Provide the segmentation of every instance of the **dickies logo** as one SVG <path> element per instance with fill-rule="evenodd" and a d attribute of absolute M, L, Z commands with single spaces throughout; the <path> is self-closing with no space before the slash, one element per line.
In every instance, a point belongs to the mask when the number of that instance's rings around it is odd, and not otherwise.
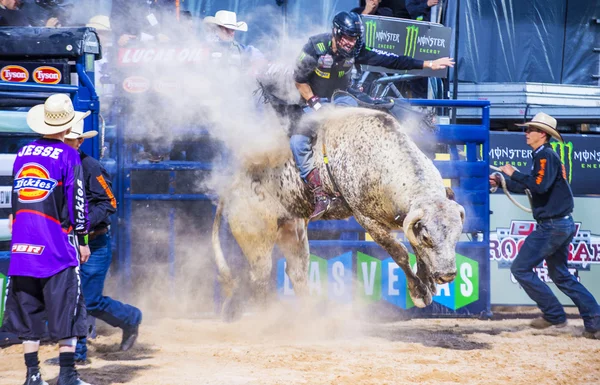
<path fill-rule="evenodd" d="M 47 170 L 41 165 L 34 163 L 27 163 L 18 171 L 15 178 L 13 187 L 17 194 L 20 202 L 29 203 L 39 202 L 45 200 L 53 190 L 58 183 L 56 180 L 50 178 Z"/>
<path fill-rule="evenodd" d="M 2 81 L 13 82 L 27 82 L 29 78 L 29 72 L 23 67 L 16 65 L 9 65 L 2 68 L 0 72 L 0 77 Z"/>
<path fill-rule="evenodd" d="M 38 83 L 43 84 L 56 84 L 60 82 L 62 78 L 61 72 L 56 68 L 48 66 L 42 66 L 35 69 L 33 73 L 33 80 Z"/>
<path fill-rule="evenodd" d="M 45 247 L 45 246 L 26 244 L 13 244 L 11 249 L 12 253 L 20 253 L 37 255 L 41 255 Z"/>

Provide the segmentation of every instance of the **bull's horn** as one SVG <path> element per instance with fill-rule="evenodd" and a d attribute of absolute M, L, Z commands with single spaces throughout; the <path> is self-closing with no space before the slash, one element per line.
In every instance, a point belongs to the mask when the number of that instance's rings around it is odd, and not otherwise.
<path fill-rule="evenodd" d="M 418 210 L 413 210 L 409 212 L 403 223 L 403 228 L 404 232 L 410 243 L 414 245 L 419 243 L 414 232 L 414 226 L 419 220 L 423 218 L 425 212 L 421 209 L 416 209 Z"/>

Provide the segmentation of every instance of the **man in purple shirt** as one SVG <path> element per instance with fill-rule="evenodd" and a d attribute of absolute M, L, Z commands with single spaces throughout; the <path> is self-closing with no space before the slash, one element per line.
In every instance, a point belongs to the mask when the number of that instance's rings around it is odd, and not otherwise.
<path fill-rule="evenodd" d="M 22 341 L 27 369 L 26 385 L 48 385 L 41 377 L 38 356 L 39 342 L 46 330 L 46 319 L 49 337 L 59 343 L 60 371 L 57 385 L 86 385 L 79 377 L 74 364 L 75 345 L 78 337 L 85 337 L 87 332 L 86 311 L 80 285 L 79 264 L 86 262 L 90 255 L 87 239 L 89 225 L 82 168 L 79 154 L 63 142 L 71 127 L 90 113 L 75 112 L 70 98 L 63 94 L 56 94 L 49 97 L 44 104 L 33 107 L 27 115 L 27 124 L 43 137 L 20 149 L 13 166 L 12 235 L 6 306 L 4 319 L 6 331 L 16 334 Z"/>

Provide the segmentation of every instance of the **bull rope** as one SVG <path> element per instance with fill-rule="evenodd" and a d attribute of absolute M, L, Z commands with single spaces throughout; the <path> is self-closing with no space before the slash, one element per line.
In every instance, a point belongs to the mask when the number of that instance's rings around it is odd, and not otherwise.
<path fill-rule="evenodd" d="M 494 176 L 499 176 L 499 177 L 503 191 L 508 198 L 513 203 L 519 208 L 528 213 L 532 213 L 531 209 L 524 206 L 515 200 L 508 190 L 506 185 L 506 181 L 503 174 L 501 172 L 500 168 L 490 165 L 490 168 L 496 172 L 490 174 Z M 531 207 L 532 205 L 532 198 L 531 193 L 529 189 L 524 189 L 529 201 Z M 497 187 L 493 187 L 489 190 L 493 193 L 497 191 Z"/>

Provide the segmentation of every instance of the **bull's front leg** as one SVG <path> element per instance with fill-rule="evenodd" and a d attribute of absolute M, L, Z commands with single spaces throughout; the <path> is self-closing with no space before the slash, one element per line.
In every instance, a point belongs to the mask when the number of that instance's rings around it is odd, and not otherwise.
<path fill-rule="evenodd" d="M 370 234 L 374 241 L 378 243 L 383 249 L 385 249 L 392 258 L 404 272 L 406 277 L 410 296 L 415 306 L 422 308 L 428 305 L 432 302 L 432 293 L 427 286 L 412 270 L 409 263 L 409 253 L 405 246 L 401 243 L 397 242 L 391 234 L 391 230 L 386 226 L 372 219 L 355 213 L 355 218 L 360 225 Z"/>
<path fill-rule="evenodd" d="M 426 284 L 429 288 L 433 296 L 437 291 L 437 287 L 434 279 L 426 264 L 421 258 L 417 258 L 417 275 L 422 282 Z"/>

